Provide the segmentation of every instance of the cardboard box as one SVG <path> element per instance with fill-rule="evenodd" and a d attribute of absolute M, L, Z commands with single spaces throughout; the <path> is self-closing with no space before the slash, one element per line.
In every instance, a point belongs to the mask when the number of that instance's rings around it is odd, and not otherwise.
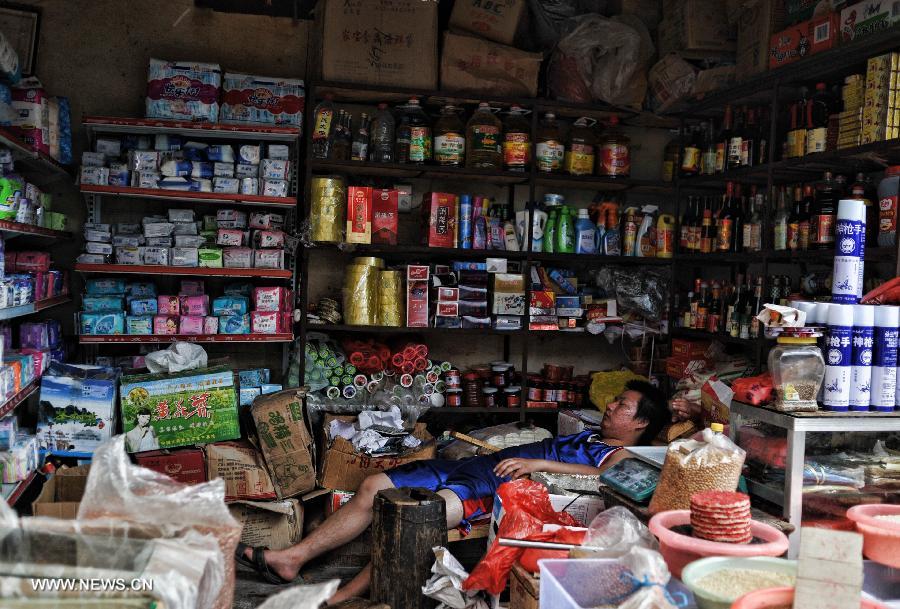
<path fill-rule="evenodd" d="M 331 420 L 355 421 L 357 417 L 325 414 L 323 439 L 326 444 L 321 451 L 318 485 L 328 489 L 340 489 L 346 491 L 356 491 L 364 479 L 369 475 L 379 473 L 410 462 L 434 458 L 436 454 L 435 440 L 428 432 L 424 423 L 417 423 L 413 435 L 423 442 L 417 449 L 401 456 L 371 457 L 357 453 L 350 442 L 340 437 L 331 440 L 328 436 Z"/>
<path fill-rule="evenodd" d="M 510 591 L 509 609 L 540 609 L 540 580 L 517 563 L 513 565 L 509 581 Z"/>
<path fill-rule="evenodd" d="M 389 2 L 370 2 L 363 0 L 326 0 L 322 15 L 322 74 L 323 80 L 429 90 L 438 89 L 437 65 L 438 3 L 418 0 L 393 0 Z"/>
<path fill-rule="evenodd" d="M 41 379 L 39 419 L 36 433 L 40 447 L 55 455 L 90 457 L 98 446 L 114 433 L 117 412 L 116 405 L 118 378 L 118 369 L 90 366 L 77 366 L 52 362 L 48 370 Z"/>
<path fill-rule="evenodd" d="M 709 363 L 704 357 L 700 356 L 690 357 L 679 356 L 677 357 L 670 357 L 665 360 L 666 366 L 665 370 L 667 375 L 672 378 L 678 380 L 690 373 L 706 369 Z"/>
<path fill-rule="evenodd" d="M 147 374 L 122 377 L 121 386 L 121 410 L 126 448 L 129 452 L 138 452 L 206 443 L 239 438 L 238 403 L 233 371 L 224 367 L 173 374 Z M 144 431 L 139 425 L 145 420 L 148 430 Z"/>
<path fill-rule="evenodd" d="M 769 69 L 775 68 L 793 63 L 805 57 L 810 56 L 831 48 L 837 44 L 838 36 L 838 17 L 836 13 L 831 14 L 800 23 L 775 34 L 771 37 L 769 55 Z"/>
<path fill-rule="evenodd" d="M 724 53 L 733 53 L 736 48 L 735 29 L 728 23 L 725 2 L 707 2 L 703 0 L 679 0 L 663 11 L 664 18 L 659 25 L 659 51 L 661 55 L 670 52 L 692 51 Z"/>
<path fill-rule="evenodd" d="M 487 39 L 508 45 L 513 44 L 518 29 L 526 9 L 526 0 L 455 0 L 449 23 L 451 28 L 456 28 L 479 35 Z"/>
<path fill-rule="evenodd" d="M 32 508 L 34 516 L 44 516 L 62 519 L 76 519 L 79 505 L 84 493 L 90 468 L 90 464 L 76 467 L 58 469 L 43 485 L 41 492 L 32 504 Z"/>
<path fill-rule="evenodd" d="M 423 225 L 422 230 L 423 244 L 432 247 L 455 248 L 457 243 L 458 233 L 458 197 L 450 193 L 428 192 L 423 196 L 422 209 L 422 215 Z"/>
<path fill-rule="evenodd" d="M 754 8 L 741 11 L 738 21 L 736 68 L 737 79 L 741 80 L 768 69 L 770 44 L 772 34 L 784 29 L 784 4 L 778 0 L 760 0 Z"/>
<path fill-rule="evenodd" d="M 693 65 L 683 60 L 679 55 L 672 53 L 663 57 L 655 64 L 651 68 L 648 74 L 648 85 L 651 96 L 651 104 L 655 111 L 664 112 L 673 107 L 689 94 L 693 87 L 696 80 L 696 71 Z"/>
<path fill-rule="evenodd" d="M 291 389 L 260 396 L 252 403 L 251 412 L 259 438 L 261 448 L 279 499 L 291 497 L 308 491 L 315 487 L 314 448 L 304 416 L 305 391 L 298 389 Z"/>
<path fill-rule="evenodd" d="M 252 547 L 264 547 L 274 550 L 284 549 L 297 543 L 302 539 L 303 527 L 303 506 L 299 499 L 286 499 L 279 501 L 258 502 L 250 501 L 239 501 L 228 506 L 229 512 L 243 527 L 240 541 Z"/>
<path fill-rule="evenodd" d="M 693 340 L 673 338 L 671 342 L 671 351 L 673 356 L 703 356 L 710 347 L 711 342 L 704 340 Z"/>
<path fill-rule="evenodd" d="M 541 53 L 531 53 L 471 36 L 459 35 L 448 32 L 444 36 L 444 43 L 441 61 L 441 87 L 445 90 L 477 92 L 501 96 L 537 97 L 538 78 L 543 57 Z"/>
<path fill-rule="evenodd" d="M 348 187 L 347 202 L 346 243 L 370 244 L 372 240 L 372 216 L 373 210 L 372 187 Z"/>
<path fill-rule="evenodd" d="M 395 189 L 373 189 L 372 194 L 372 243 L 397 245 L 399 216 L 398 212 L 399 200 L 399 191 Z"/>
<path fill-rule="evenodd" d="M 633 15 L 643 22 L 650 31 L 655 30 L 659 24 L 661 17 L 661 8 L 659 0 L 611 0 L 606 3 L 607 7 L 606 13 L 612 16 L 617 15 Z"/>
<path fill-rule="evenodd" d="M 428 265 L 408 265 L 407 270 L 407 327 L 428 327 L 429 317 L 429 282 L 430 270 Z"/>
<path fill-rule="evenodd" d="M 245 440 L 214 443 L 204 447 L 209 481 L 218 478 L 225 480 L 225 502 L 243 500 L 264 500 L 277 498 L 275 488 L 260 451 Z"/>
<path fill-rule="evenodd" d="M 725 88 L 735 80 L 736 70 L 736 66 L 722 66 L 700 71 L 697 75 L 691 91 L 691 95 L 697 96 Z"/>
<path fill-rule="evenodd" d="M 826 7 L 829 3 L 825 3 L 820 0 L 778 0 L 779 4 L 783 4 L 785 13 L 785 27 L 798 23 L 812 19 L 816 13 L 817 8 L 821 14 L 823 4 Z M 848 4 L 847 0 L 830 0 L 830 9 L 838 12 Z"/>
<path fill-rule="evenodd" d="M 138 465 L 167 475 L 176 481 L 188 484 L 196 484 L 208 481 L 207 472 L 203 451 L 197 448 L 170 451 L 153 451 L 136 454 L 136 460 Z"/>
<path fill-rule="evenodd" d="M 900 20 L 900 10 L 898 10 L 896 2 L 885 0 L 865 0 L 846 7 L 840 12 L 840 32 L 842 41 L 847 42 L 870 35 L 891 27 Z"/>

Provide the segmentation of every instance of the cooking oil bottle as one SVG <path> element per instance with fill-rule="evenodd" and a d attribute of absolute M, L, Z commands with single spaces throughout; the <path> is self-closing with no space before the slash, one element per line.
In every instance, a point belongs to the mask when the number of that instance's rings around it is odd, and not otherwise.
<path fill-rule="evenodd" d="M 554 113 L 548 112 L 544 116 L 538 129 L 536 147 L 536 160 L 538 171 L 550 173 L 558 172 L 561 168 L 564 157 L 564 144 L 560 135 L 560 129 Z"/>
<path fill-rule="evenodd" d="M 441 113 L 434 126 L 434 159 L 438 164 L 446 166 L 461 166 L 465 158 L 465 128 L 459 116 L 459 109 L 455 106 L 447 104 L 441 109 Z"/>
<path fill-rule="evenodd" d="M 469 121 L 466 128 L 466 147 L 468 151 L 466 158 L 466 168 L 500 169 L 502 164 L 501 149 L 501 132 L 502 126 L 500 121 L 491 110 L 489 104 L 482 102 Z"/>
<path fill-rule="evenodd" d="M 502 149 L 504 166 L 508 171 L 526 171 L 530 159 L 531 146 L 530 135 L 531 127 L 529 122 L 526 118 L 527 112 L 518 106 L 512 105 L 503 123 L 504 132 Z"/>
<path fill-rule="evenodd" d="M 595 150 L 596 138 L 593 131 L 594 120 L 582 116 L 575 122 L 570 130 L 564 156 L 564 163 L 565 171 L 571 175 L 593 175 L 595 163 Z"/>

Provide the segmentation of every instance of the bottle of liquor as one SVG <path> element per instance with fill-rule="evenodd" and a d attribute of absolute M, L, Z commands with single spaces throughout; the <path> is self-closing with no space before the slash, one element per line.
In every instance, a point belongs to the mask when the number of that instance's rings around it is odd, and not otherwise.
<path fill-rule="evenodd" d="M 802 190 L 802 196 L 798 191 L 797 195 L 799 199 L 801 196 L 801 213 L 799 237 L 799 249 L 805 251 L 810 249 L 812 228 L 811 227 L 811 215 L 815 201 L 813 195 L 813 191 L 812 186 L 808 185 Z"/>
<path fill-rule="evenodd" d="M 685 327 L 692 328 L 697 328 L 697 321 L 699 313 L 699 307 L 701 299 L 701 279 L 697 278 L 694 283 L 693 297 L 690 301 L 690 323 L 687 323 Z"/>
<path fill-rule="evenodd" d="M 713 224 L 713 211 L 712 211 L 709 197 L 704 197 L 704 205 L 702 214 L 701 231 L 700 252 L 706 254 L 714 252 L 716 243 L 716 235 L 715 228 Z"/>
<path fill-rule="evenodd" d="M 703 224 L 703 213 L 700 196 L 693 197 L 693 209 L 691 217 L 691 225 L 689 231 L 689 246 L 688 248 L 690 253 L 700 253 L 701 247 Z"/>
<path fill-rule="evenodd" d="M 757 143 L 757 151 L 756 158 L 757 164 L 769 163 L 769 140 L 770 132 L 769 132 L 771 125 L 768 107 L 762 106 L 758 109 L 757 122 L 758 126 Z"/>
<path fill-rule="evenodd" d="M 816 215 L 811 219 L 811 245 L 814 249 L 833 250 L 834 246 L 834 233 L 837 204 L 839 198 L 831 172 L 826 171 L 823 180 L 817 187 L 815 196 L 816 206 Z M 816 239 L 812 239 L 813 233 Z"/>
<path fill-rule="evenodd" d="M 721 286 L 718 281 L 714 280 L 711 287 L 710 302 L 708 309 L 707 317 L 706 330 L 711 333 L 720 333 L 722 330 L 722 311 Z"/>
<path fill-rule="evenodd" d="M 370 161 L 375 162 L 391 162 L 395 159 L 394 152 L 394 142 L 395 120 L 386 103 L 380 103 L 377 108 L 377 111 L 373 117 L 370 128 Z"/>
<path fill-rule="evenodd" d="M 807 104 L 806 111 L 806 131 L 805 154 L 811 154 L 826 151 L 826 146 L 828 123 L 832 110 L 833 101 L 824 81 L 816 84 L 816 91 Z"/>
<path fill-rule="evenodd" d="M 716 145 L 712 121 L 701 123 L 701 129 L 703 137 L 703 150 L 701 158 L 701 166 L 700 171 L 701 175 L 713 175 L 716 171 Z"/>
<path fill-rule="evenodd" d="M 696 126 L 692 126 L 685 134 L 685 142 L 681 156 L 681 175 L 687 177 L 697 175 L 700 171 L 702 145 L 700 131 Z"/>
<path fill-rule="evenodd" d="M 699 296 L 696 315 L 694 319 L 694 329 L 705 330 L 707 326 L 707 319 L 710 309 L 710 304 L 709 284 L 704 281 L 700 281 Z"/>
<path fill-rule="evenodd" d="M 758 164 L 756 156 L 757 136 L 756 114 L 754 108 L 745 108 L 746 123 L 741 145 L 741 166 L 745 167 L 754 166 Z"/>
<path fill-rule="evenodd" d="M 366 161 L 368 157 L 369 133 L 369 129 L 370 123 L 368 113 L 362 113 L 359 127 L 354 134 L 351 151 L 351 160 L 356 161 Z"/>
<path fill-rule="evenodd" d="M 761 192 L 757 191 L 753 196 L 751 202 L 753 206 L 752 208 L 749 222 L 751 227 L 750 234 L 750 243 L 749 252 L 758 252 L 762 250 L 763 246 L 762 223 L 762 210 L 765 209 L 765 195 Z"/>
<path fill-rule="evenodd" d="M 739 317 L 743 310 L 743 277 L 739 274 L 736 281 L 734 291 L 727 301 L 725 320 L 725 332 L 734 337 L 739 336 Z"/>
<path fill-rule="evenodd" d="M 716 140 L 716 158 L 715 169 L 716 173 L 723 173 L 727 167 L 728 153 L 732 135 L 733 113 L 731 105 L 726 105 L 724 117 L 721 129 Z"/>
<path fill-rule="evenodd" d="M 776 251 L 783 251 L 788 249 L 788 219 L 789 213 L 786 206 L 785 196 L 786 197 L 785 187 L 781 187 L 779 191 L 776 212 L 773 221 L 773 249 Z"/>
<path fill-rule="evenodd" d="M 756 185 L 751 185 L 751 193 L 747 201 L 745 220 L 742 226 L 741 247 L 743 251 L 747 252 L 751 251 L 751 247 L 753 227 L 753 215 L 755 211 Z"/>
<path fill-rule="evenodd" d="M 741 155 L 743 146 L 744 130 L 744 126 L 743 117 L 740 112 L 736 112 L 735 125 L 729 141 L 728 152 L 726 163 L 726 169 L 731 170 L 741 166 Z"/>
<path fill-rule="evenodd" d="M 794 190 L 793 204 L 790 215 L 788 219 L 787 232 L 787 248 L 791 251 L 798 251 L 801 249 L 800 245 L 801 241 L 802 207 L 802 198 L 799 187 Z"/>
<path fill-rule="evenodd" d="M 694 302 L 694 292 L 690 290 L 687 294 L 687 300 L 679 321 L 679 327 L 688 328 L 693 328 L 693 323 L 692 314 Z"/>
<path fill-rule="evenodd" d="M 727 182 L 726 187 L 726 191 L 717 221 L 716 251 L 721 252 L 731 252 L 734 239 L 733 229 L 734 227 L 734 220 L 733 216 L 734 210 L 733 204 L 735 185 L 731 182 Z"/>
<path fill-rule="evenodd" d="M 735 184 L 735 194 L 732 200 L 732 220 L 731 241 L 729 251 L 735 252 L 739 252 L 743 250 L 743 244 L 742 242 L 744 230 L 744 226 L 748 217 L 746 210 L 746 198 L 742 193 L 742 188 L 740 184 Z"/>
<path fill-rule="evenodd" d="M 764 304 L 763 295 L 763 276 L 757 276 L 752 298 L 747 298 L 747 307 L 746 314 L 750 319 L 749 338 L 754 339 L 759 338 L 760 334 L 761 325 L 756 316 L 762 309 Z"/>
<path fill-rule="evenodd" d="M 688 197 L 686 208 L 683 210 L 679 219 L 679 251 L 684 252 L 689 251 L 690 236 L 690 229 L 692 222 L 691 214 L 692 210 L 693 197 Z"/>
<path fill-rule="evenodd" d="M 312 154 L 314 159 L 324 160 L 329 158 L 329 147 L 334 115 L 333 95 L 327 94 L 323 100 L 317 106 L 315 110 L 313 130 L 312 131 Z"/>
<path fill-rule="evenodd" d="M 339 110 L 338 119 L 333 135 L 331 147 L 331 159 L 337 161 L 346 161 L 350 160 L 352 145 L 351 116 L 343 110 Z"/>

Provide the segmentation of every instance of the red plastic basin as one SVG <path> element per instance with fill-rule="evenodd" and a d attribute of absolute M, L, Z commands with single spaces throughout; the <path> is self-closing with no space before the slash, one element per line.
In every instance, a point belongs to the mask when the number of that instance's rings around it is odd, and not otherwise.
<path fill-rule="evenodd" d="M 731 609 L 773 609 L 787 606 L 788 607 L 792 606 L 794 597 L 794 587 L 780 587 L 754 591 L 745 595 L 732 604 Z M 860 609 L 886 609 L 885 605 L 880 603 L 865 599 L 861 599 Z"/>
<path fill-rule="evenodd" d="M 900 568 L 900 522 L 893 522 L 874 518 L 878 515 L 895 515 L 900 514 L 900 505 L 890 504 L 868 504 L 854 506 L 847 511 L 847 517 L 855 522 L 857 531 L 862 534 L 864 539 L 863 554 L 868 558 L 879 563 L 895 568 Z"/>

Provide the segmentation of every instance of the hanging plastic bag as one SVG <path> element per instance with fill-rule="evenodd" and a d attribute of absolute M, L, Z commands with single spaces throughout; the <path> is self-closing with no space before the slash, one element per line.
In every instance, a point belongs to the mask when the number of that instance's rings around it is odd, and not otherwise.
<path fill-rule="evenodd" d="M 654 53 L 654 46 L 645 26 L 639 20 L 626 17 L 607 18 L 594 14 L 575 17 L 575 28 L 561 40 L 553 55 L 548 72 L 550 89 L 557 98 L 568 102 L 587 103 L 593 100 L 606 102 L 615 105 L 638 107 L 642 104 L 646 93 L 649 62 Z M 586 100 L 585 93 L 590 93 Z"/>
<path fill-rule="evenodd" d="M 500 594 L 506 586 L 510 569 L 524 552 L 524 548 L 511 547 L 499 545 L 499 538 L 525 539 L 544 541 L 551 540 L 555 534 L 551 532 L 543 533 L 543 524 L 556 524 L 570 526 L 580 526 L 576 519 L 566 512 L 556 512 L 551 505 L 547 489 L 542 484 L 526 479 L 522 479 L 500 485 L 497 492 L 505 513 L 500 523 L 497 536 L 487 553 L 477 565 L 463 584 L 464 590 L 484 590 L 493 595 Z"/>
<path fill-rule="evenodd" d="M 575 25 L 574 19 L 579 15 L 602 13 L 607 5 L 606 0 L 530 0 L 530 18 L 531 34 L 530 38 L 537 46 L 531 50 L 538 50 L 549 51 L 554 48 L 561 38 L 569 32 Z"/>
<path fill-rule="evenodd" d="M 702 430 L 702 440 L 680 440 L 671 443 L 667 450 L 659 482 L 649 505 L 649 511 L 653 514 L 670 510 L 690 510 L 690 498 L 694 493 L 713 490 L 734 491 L 737 487 L 746 455 L 745 451 L 732 442 L 726 435 L 707 429 Z"/>

